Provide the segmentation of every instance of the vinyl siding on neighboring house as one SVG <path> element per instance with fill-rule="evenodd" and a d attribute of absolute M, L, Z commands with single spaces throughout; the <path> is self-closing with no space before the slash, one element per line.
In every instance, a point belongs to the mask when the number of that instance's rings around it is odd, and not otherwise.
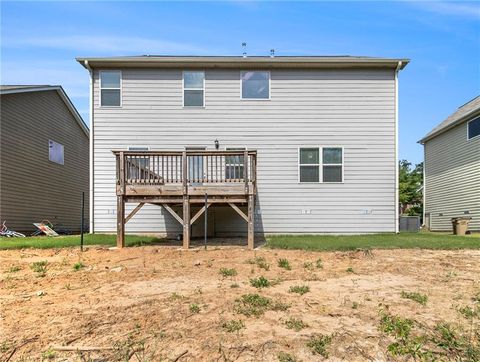
<path fill-rule="evenodd" d="M 214 149 L 214 140 L 219 139 L 220 148 L 245 147 L 258 150 L 258 191 L 256 207 L 256 231 L 268 233 L 340 233 L 395 232 L 395 71 L 374 69 L 308 70 L 271 70 L 271 100 L 240 100 L 240 70 L 205 70 L 205 108 L 182 108 L 182 69 L 122 69 L 122 108 L 100 108 L 99 103 L 99 71 L 94 71 L 94 212 L 95 232 L 116 232 L 115 160 L 111 149 L 125 149 L 129 146 L 148 146 L 152 150 L 183 150 L 186 145 Z M 344 182 L 339 184 L 307 184 L 298 182 L 298 153 L 301 146 L 342 146 L 344 150 Z M 181 233 L 181 226 L 158 206 L 146 205 L 126 226 L 126 232 Z M 246 232 L 246 224 L 232 209 L 214 206 L 208 212 L 215 220 L 215 235 L 238 234 Z M 136 205 L 127 205 L 127 214 Z"/>
<path fill-rule="evenodd" d="M 469 229 L 475 231 L 480 231 L 480 137 L 467 140 L 467 122 L 463 122 L 451 129 L 440 134 L 425 142 L 425 213 L 430 215 L 430 229 L 434 231 L 452 231 L 451 217 L 468 216 L 472 217 Z M 470 214 L 464 214 L 467 210 Z"/>
<path fill-rule="evenodd" d="M 46 219 L 55 224 L 61 224 L 75 232 L 80 231 L 80 217 L 81 191 L 85 192 L 85 205 L 88 205 L 88 138 L 56 90 L 28 92 L 1 95 L 1 129 L 0 220 L 7 220 L 7 225 L 10 229 L 30 233 L 35 229 L 32 223 Z M 64 165 L 49 161 L 49 139 L 64 145 Z"/>

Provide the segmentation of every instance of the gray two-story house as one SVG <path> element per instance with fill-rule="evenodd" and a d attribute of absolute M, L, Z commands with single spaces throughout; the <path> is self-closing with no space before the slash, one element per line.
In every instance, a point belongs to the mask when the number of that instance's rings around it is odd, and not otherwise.
<path fill-rule="evenodd" d="M 451 219 L 455 217 L 471 217 L 469 228 L 472 231 L 480 231 L 480 95 L 460 107 L 419 141 L 424 147 L 424 224 L 431 231 L 450 231 L 452 227 Z"/>
<path fill-rule="evenodd" d="M 299 57 L 173 56 L 140 56 L 136 57 L 84 58 L 76 59 L 89 71 L 91 79 L 91 205 L 91 232 L 118 232 L 118 245 L 123 246 L 123 233 L 153 233 L 183 236 L 186 248 L 191 236 L 203 235 L 205 210 L 208 214 L 207 231 L 210 236 L 237 236 L 247 234 L 250 247 L 255 234 L 291 234 L 396 232 L 398 228 L 398 168 L 397 164 L 398 134 L 398 72 L 407 65 L 408 60 L 349 56 L 331 57 L 313 56 Z"/>

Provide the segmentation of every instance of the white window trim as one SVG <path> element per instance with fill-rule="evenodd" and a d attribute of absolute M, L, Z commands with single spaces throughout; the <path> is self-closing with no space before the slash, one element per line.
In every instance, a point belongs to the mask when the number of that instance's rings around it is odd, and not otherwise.
<path fill-rule="evenodd" d="M 100 108 L 119 108 L 123 107 L 123 75 L 121 70 L 115 70 L 111 69 L 113 70 L 100 70 L 99 73 L 99 79 L 100 91 L 99 98 Z M 102 90 L 120 90 L 120 105 L 118 106 L 106 106 L 102 105 Z M 120 73 L 120 87 L 118 88 L 111 88 L 113 87 L 103 88 L 102 85 L 102 73 L 107 73 L 110 72 L 115 72 Z"/>
<path fill-rule="evenodd" d="M 51 163 L 63 166 L 65 165 L 65 148 L 64 144 L 57 142 L 51 139 L 48 140 L 49 152 L 49 162 L 51 162 Z M 63 161 L 62 163 L 56 162 L 50 159 L 50 142 L 52 142 L 62 146 L 62 157 Z"/>
<path fill-rule="evenodd" d="M 203 70 L 186 70 L 182 71 L 182 107 L 188 109 L 200 109 L 205 108 L 205 71 Z M 185 90 L 202 90 L 203 92 L 203 105 L 201 106 L 185 106 L 185 102 L 184 104 L 185 99 L 184 94 L 185 96 Z M 185 88 L 185 80 L 184 76 L 186 72 L 194 72 L 203 73 L 203 87 L 202 89 L 198 88 Z"/>
<path fill-rule="evenodd" d="M 298 173 L 297 182 L 299 184 L 344 184 L 344 147 L 335 145 L 320 146 L 316 145 L 303 145 L 298 147 L 298 159 L 297 164 L 298 162 L 297 173 Z M 323 148 L 340 148 L 342 151 L 342 164 L 323 164 Z M 342 166 L 342 182 L 331 182 L 333 181 L 327 182 L 323 181 L 323 166 Z M 317 148 L 319 151 L 319 164 L 300 164 L 300 150 L 306 148 Z M 317 182 L 313 181 L 305 182 L 300 181 L 300 170 L 301 166 L 319 166 L 319 181 Z"/>
<path fill-rule="evenodd" d="M 270 101 L 271 99 L 271 71 L 267 70 L 255 69 L 251 69 L 253 70 L 242 70 L 239 72 L 240 90 L 240 100 L 243 101 Z M 268 88 L 269 86 L 268 93 L 268 98 L 244 98 L 243 96 L 242 77 L 242 73 L 244 73 L 245 72 L 267 72 L 268 74 L 268 79 L 269 83 Z"/>
<path fill-rule="evenodd" d="M 473 139 L 475 139 L 479 137 L 480 137 L 480 134 L 476 136 L 472 137 L 470 137 L 469 132 L 470 134 L 469 129 L 469 124 L 472 122 L 477 120 L 480 121 L 480 115 L 476 117 L 467 122 L 467 141 L 469 141 Z"/>

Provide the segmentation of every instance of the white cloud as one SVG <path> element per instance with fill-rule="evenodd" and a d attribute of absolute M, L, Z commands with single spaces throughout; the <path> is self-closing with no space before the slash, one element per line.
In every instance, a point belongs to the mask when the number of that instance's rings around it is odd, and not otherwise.
<path fill-rule="evenodd" d="M 412 1 L 411 3 L 418 7 L 431 12 L 442 15 L 459 16 L 480 19 L 480 2 L 471 3 L 467 2 L 462 2 L 428 1 Z"/>
<path fill-rule="evenodd" d="M 81 51 L 89 54 L 96 53 L 119 53 L 123 54 L 127 53 L 148 54 L 183 53 L 204 53 L 207 51 L 191 44 L 138 37 L 118 36 L 85 35 L 45 36 L 40 37 L 34 36 L 20 36 L 16 36 L 3 39 L 3 47 L 22 47 L 26 46 L 52 49 Z"/>

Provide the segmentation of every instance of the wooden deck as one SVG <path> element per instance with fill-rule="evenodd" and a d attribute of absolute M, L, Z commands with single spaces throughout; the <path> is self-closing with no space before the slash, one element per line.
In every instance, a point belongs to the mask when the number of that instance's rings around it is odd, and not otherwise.
<path fill-rule="evenodd" d="M 125 247 L 125 225 L 146 203 L 158 205 L 168 211 L 183 227 L 183 246 L 188 249 L 190 244 L 191 225 L 213 204 L 228 204 L 247 222 L 247 246 L 252 249 L 254 245 L 254 207 L 256 191 L 256 151 L 249 150 L 231 151 L 185 151 L 181 152 L 163 151 L 114 151 L 116 161 L 117 227 L 117 247 Z M 126 202 L 138 204 L 130 214 L 125 217 L 125 206 Z M 190 204 L 203 204 L 202 208 L 194 215 L 190 215 Z M 180 204 L 184 206 L 182 215 L 177 214 L 171 206 Z M 238 204 L 247 206 L 247 215 L 239 208 Z"/>

